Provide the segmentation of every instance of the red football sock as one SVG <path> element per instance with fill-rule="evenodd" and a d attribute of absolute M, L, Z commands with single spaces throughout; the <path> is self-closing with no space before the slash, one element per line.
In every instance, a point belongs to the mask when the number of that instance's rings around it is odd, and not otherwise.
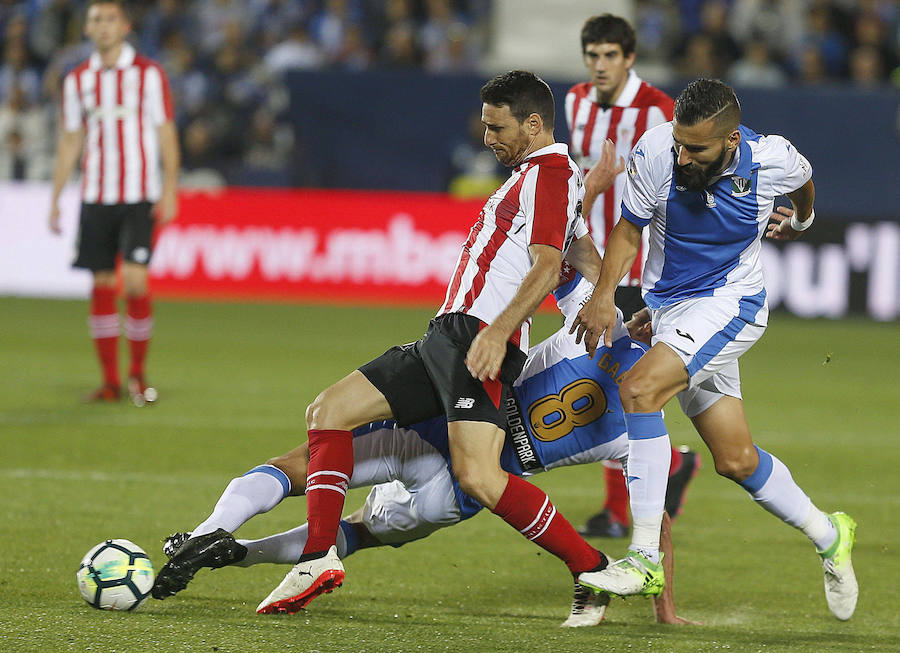
<path fill-rule="evenodd" d="M 346 493 L 353 470 L 353 437 L 351 431 L 333 430 L 309 430 L 310 460 L 308 470 L 306 489 L 308 516 L 308 538 L 303 551 L 303 555 L 328 551 L 329 547 L 335 544 Z"/>
<path fill-rule="evenodd" d="M 127 315 L 125 323 L 125 332 L 129 345 L 131 361 L 129 376 L 143 378 L 146 353 L 152 335 L 153 323 L 151 303 L 149 294 L 127 298 Z"/>
<path fill-rule="evenodd" d="M 525 537 L 563 560 L 574 575 L 595 568 L 603 562 L 604 555 L 592 547 L 577 533 L 571 525 L 555 508 L 545 493 L 537 487 L 518 477 L 509 474 L 507 485 L 493 512 L 522 533 Z"/>
<path fill-rule="evenodd" d="M 90 333 L 94 341 L 105 384 L 118 387 L 120 383 L 117 365 L 117 353 L 119 329 L 119 318 L 116 305 L 116 291 L 115 287 L 95 286 L 92 293 L 89 322 Z"/>
<path fill-rule="evenodd" d="M 682 453 L 673 447 L 671 450 L 671 455 L 670 468 L 668 473 L 670 477 L 679 469 L 682 463 Z"/>
<path fill-rule="evenodd" d="M 605 502 L 603 508 L 608 511 L 613 518 L 620 523 L 627 526 L 629 522 L 628 509 L 629 501 L 626 481 L 621 464 L 604 461 L 604 472 L 606 492 Z"/>

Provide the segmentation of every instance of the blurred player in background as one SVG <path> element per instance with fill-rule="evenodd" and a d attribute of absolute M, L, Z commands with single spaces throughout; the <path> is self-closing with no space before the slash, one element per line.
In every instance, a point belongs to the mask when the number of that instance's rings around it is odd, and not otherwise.
<path fill-rule="evenodd" d="M 597 187 L 597 179 L 588 171 L 602 156 L 605 141 L 613 142 L 617 159 L 628 158 L 632 148 L 646 130 L 672 119 L 673 101 L 668 95 L 639 78 L 632 68 L 635 60 L 636 36 L 630 24 L 621 17 L 604 14 L 589 18 L 581 30 L 581 43 L 583 59 L 590 80 L 571 87 L 565 99 L 565 114 L 570 134 L 569 152 L 585 173 L 586 192 L 583 213 L 598 252 L 603 253 L 608 236 L 621 214 L 621 201 L 626 179 L 620 174 L 611 188 Z M 623 537 L 627 535 L 629 522 L 627 486 L 619 461 L 604 461 L 606 496 L 602 510 L 588 519 L 579 532 L 586 536 Z M 673 519 L 679 512 L 687 483 L 700 467 L 700 456 L 686 449 L 678 450 L 672 448 L 665 508 Z M 642 247 L 629 271 L 616 289 L 615 300 L 626 319 L 644 306 L 639 287 L 644 257 Z"/>
<path fill-rule="evenodd" d="M 638 142 L 628 163 L 622 220 L 612 230 L 595 293 L 576 318 L 575 327 L 591 353 L 601 336 L 608 347 L 616 325 L 615 288 L 635 260 L 644 227 L 650 226 L 650 249 L 643 279 L 644 298 L 652 314 L 652 348 L 634 365 L 620 386 L 629 443 L 628 482 L 633 525 L 632 541 L 626 556 L 603 570 L 579 575 L 580 582 L 597 590 L 622 595 L 655 594 L 663 581 L 658 543 L 671 447 L 661 408 L 677 395 L 686 415 L 694 422 L 714 456 L 717 472 L 739 483 L 760 506 L 809 537 L 822 561 L 828 609 L 841 621 L 851 618 L 857 603 L 858 587 L 851 560 L 856 524 L 845 512 L 825 513 L 813 504 L 780 459 L 754 445 L 742 404 L 738 359 L 765 333 L 768 309 L 760 255 L 762 234 L 777 240 L 794 240 L 813 223 L 815 194 L 810 163 L 783 137 L 759 135 L 740 123 L 742 110 L 733 89 L 718 80 L 700 79 L 689 84 L 675 102 L 674 121 L 649 130 Z M 714 403 L 691 396 L 698 387 L 717 392 Z M 794 208 L 772 211 L 776 196 L 786 195 Z"/>
<path fill-rule="evenodd" d="M 567 323 L 555 334 L 531 349 L 525 367 L 503 409 L 508 419 L 500 460 L 504 471 L 519 476 L 528 476 L 558 467 L 627 457 L 627 441 L 618 385 L 623 375 L 645 351 L 650 332 L 646 311 L 626 325 L 618 324 L 613 347 L 600 349 L 600 365 L 593 361 L 569 333 L 569 324 L 594 287 L 564 267 L 567 276 L 554 294 Z M 441 416 L 404 428 L 392 421 L 376 422 L 354 430 L 354 465 L 350 488 L 374 486 L 362 508 L 341 521 L 336 543 L 338 556 L 342 559 L 363 548 L 407 543 L 474 516 L 483 506 L 462 492 L 452 473 L 446 418 Z M 201 567 L 248 566 L 263 563 L 293 564 L 304 550 L 309 530 L 308 524 L 259 540 L 235 540 L 232 533 L 253 516 L 270 510 L 288 496 L 304 495 L 310 448 L 305 444 L 232 480 L 209 516 L 189 533 L 177 533 L 167 538 L 164 550 L 171 559 L 159 573 L 152 594 L 161 600 L 183 589 Z M 570 614 L 563 627 L 595 626 L 602 618 L 610 597 L 582 588 L 576 581 Z M 671 584 L 655 604 L 657 620 L 666 623 L 686 623 L 675 615 Z M 668 524 L 664 522 L 661 545 L 671 559 Z M 667 578 L 672 579 L 672 568 L 666 568 Z"/>
<path fill-rule="evenodd" d="M 75 267 L 90 269 L 94 276 L 89 323 L 103 375 L 103 384 L 86 401 L 115 402 L 122 394 L 117 357 L 119 326 L 117 302 L 116 258 L 122 256 L 121 272 L 126 300 L 125 334 L 129 344 L 131 363 L 128 375 L 128 390 L 131 400 L 139 407 L 157 400 L 156 390 L 147 386 L 145 378 L 145 359 L 153 327 L 152 309 L 148 286 L 148 265 L 150 261 L 154 218 L 162 225 L 176 217 L 179 152 L 169 84 L 161 65 L 137 53 L 126 40 L 131 27 L 124 3 L 118 0 L 90 0 L 87 8 L 85 32 L 96 48 L 93 54 L 66 76 L 63 84 L 61 124 L 49 220 L 50 231 L 60 233 L 58 199 L 80 156 L 82 166 L 82 201 Z"/>

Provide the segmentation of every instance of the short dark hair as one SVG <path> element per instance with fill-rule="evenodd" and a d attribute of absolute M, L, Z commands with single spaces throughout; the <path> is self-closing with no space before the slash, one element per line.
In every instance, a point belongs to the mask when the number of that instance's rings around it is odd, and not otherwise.
<path fill-rule="evenodd" d="M 739 101 L 733 89 L 722 81 L 714 79 L 705 79 L 701 78 L 690 83 L 675 100 L 674 109 L 674 118 L 676 122 L 688 126 L 694 125 L 714 117 L 717 126 L 732 129 L 736 128 L 741 119 L 741 110 Z"/>
<path fill-rule="evenodd" d="M 117 5 L 127 20 L 130 19 L 130 15 L 128 6 L 124 0 L 89 0 L 86 6 L 86 10 L 95 5 L 104 4 L 112 4 Z"/>
<path fill-rule="evenodd" d="M 482 102 L 495 106 L 508 106 L 511 113 L 519 123 L 523 123 L 532 112 L 540 115 L 546 129 L 552 130 L 555 118 L 554 98 L 548 84 L 532 72 L 516 70 L 495 76 L 481 88 L 480 95 Z"/>
<path fill-rule="evenodd" d="M 608 13 L 591 17 L 584 24 L 581 34 L 582 53 L 586 51 L 587 45 L 595 43 L 612 43 L 620 45 L 625 56 L 630 56 L 636 49 L 636 37 L 635 32 L 631 25 L 623 18 Z"/>

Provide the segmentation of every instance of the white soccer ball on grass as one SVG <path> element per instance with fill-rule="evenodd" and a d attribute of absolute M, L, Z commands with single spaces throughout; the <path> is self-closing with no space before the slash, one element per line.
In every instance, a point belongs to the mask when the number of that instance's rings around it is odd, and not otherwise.
<path fill-rule="evenodd" d="M 137 610 L 149 595 L 154 582 L 155 576 L 151 561 L 144 550 L 129 540 L 123 539 L 109 539 L 94 546 L 83 558 L 76 576 L 80 592 L 85 601 L 95 608 L 107 610 Z"/>

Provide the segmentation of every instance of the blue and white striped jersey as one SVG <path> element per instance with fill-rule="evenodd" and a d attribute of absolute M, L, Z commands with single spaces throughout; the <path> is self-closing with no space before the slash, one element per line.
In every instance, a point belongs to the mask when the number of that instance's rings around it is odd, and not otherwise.
<path fill-rule="evenodd" d="M 589 358 L 583 344 L 576 344 L 574 336 L 567 332 L 577 312 L 593 293 L 593 286 L 577 274 L 575 279 L 555 292 L 557 303 L 566 318 L 566 324 L 552 336 L 530 349 L 527 361 L 514 386 L 513 397 L 507 400 L 507 435 L 501 455 L 501 467 L 514 474 L 530 474 L 561 466 L 589 463 L 610 458 L 610 442 L 625 434 L 624 413 L 617 389 L 625 374 L 646 351 L 646 346 L 631 339 L 619 316 L 612 335 L 612 347 L 601 346 L 593 359 Z"/>
<path fill-rule="evenodd" d="M 634 148 L 627 166 L 627 177 L 622 206 L 622 216 L 639 227 L 649 226 L 649 250 L 642 280 L 645 303 L 654 310 L 692 297 L 717 296 L 764 296 L 764 281 L 760 258 L 761 240 L 776 197 L 797 190 L 812 177 L 812 170 L 808 161 L 783 136 L 761 136 L 742 124 L 739 128 L 741 140 L 732 163 L 717 180 L 700 192 L 688 191 L 674 183 L 673 170 L 675 158 L 672 122 L 668 122 L 647 131 Z"/>

